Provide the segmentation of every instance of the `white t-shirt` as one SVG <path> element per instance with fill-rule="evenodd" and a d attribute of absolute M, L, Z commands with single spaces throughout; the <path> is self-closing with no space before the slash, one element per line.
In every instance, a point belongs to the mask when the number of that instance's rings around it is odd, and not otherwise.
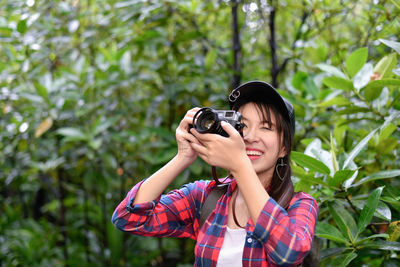
<path fill-rule="evenodd" d="M 242 267 L 242 263 L 243 251 L 245 242 L 246 234 L 246 230 L 242 228 L 238 229 L 232 229 L 227 227 L 224 238 L 223 244 L 220 251 L 217 263 L 217 267 Z"/>

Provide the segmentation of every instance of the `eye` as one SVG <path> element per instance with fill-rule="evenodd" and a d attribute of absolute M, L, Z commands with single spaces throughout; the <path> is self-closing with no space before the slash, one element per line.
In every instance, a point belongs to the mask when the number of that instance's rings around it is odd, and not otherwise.
<path fill-rule="evenodd" d="M 262 125 L 261 129 L 271 131 L 273 131 L 273 129 L 271 126 L 270 128 L 268 124 L 263 124 L 265 125 Z"/>

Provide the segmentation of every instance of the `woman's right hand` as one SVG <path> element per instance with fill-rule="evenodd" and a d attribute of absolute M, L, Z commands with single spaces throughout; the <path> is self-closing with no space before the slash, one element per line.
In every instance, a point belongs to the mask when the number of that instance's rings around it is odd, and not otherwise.
<path fill-rule="evenodd" d="M 178 149 L 177 157 L 182 159 L 188 166 L 193 163 L 197 156 L 197 152 L 190 146 L 190 143 L 195 143 L 200 144 L 196 137 L 189 132 L 189 127 L 193 122 L 193 118 L 196 113 L 200 108 L 196 107 L 196 108 L 191 109 L 187 112 L 176 130 L 176 137 Z"/>

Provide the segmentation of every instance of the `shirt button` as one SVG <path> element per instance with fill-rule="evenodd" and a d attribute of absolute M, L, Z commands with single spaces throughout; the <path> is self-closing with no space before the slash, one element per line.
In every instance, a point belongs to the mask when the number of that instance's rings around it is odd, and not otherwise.
<path fill-rule="evenodd" d="M 248 238 L 247 241 L 249 243 L 253 242 L 252 241 L 252 238 Z"/>

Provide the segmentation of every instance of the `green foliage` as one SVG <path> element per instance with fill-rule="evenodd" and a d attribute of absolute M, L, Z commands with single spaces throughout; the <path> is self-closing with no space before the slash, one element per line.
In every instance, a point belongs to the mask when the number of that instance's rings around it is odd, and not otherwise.
<path fill-rule="evenodd" d="M 399 134 L 397 130 L 400 120 L 400 112 L 396 105 L 399 95 L 399 77 L 391 74 L 396 65 L 396 54 L 385 55 L 374 67 L 375 73 L 363 70 L 369 63 L 365 57 L 367 49 L 363 48 L 355 51 L 346 59 L 346 67 L 349 77 L 344 77 L 338 72 L 332 73 L 325 66 L 323 70 L 328 71 L 327 75 L 332 75 L 323 79 L 323 86 L 336 89 L 322 99 L 315 99 L 320 113 L 322 109 L 333 108 L 335 112 L 330 113 L 332 117 L 323 123 L 330 126 L 331 133 L 330 142 L 324 145 L 317 139 L 302 143 L 306 145 L 305 154 L 294 151 L 292 159 L 298 167 L 294 167 L 294 173 L 300 179 L 295 188 L 309 191 L 320 199 L 320 215 L 316 230 L 317 237 L 332 241 L 325 243 L 321 261 L 321 266 L 338 264 L 341 266 L 366 264 L 373 259 L 373 264 L 382 263 L 390 258 L 398 258 L 400 242 L 393 242 L 399 238 L 394 232 L 398 231 L 399 210 L 395 202 L 399 200 L 399 164 L 396 159 L 399 152 Z M 365 80 L 361 86 L 355 86 L 361 80 Z M 340 89 L 344 92 L 337 96 Z M 390 42 L 392 49 L 394 42 Z M 391 231 L 387 229 L 391 224 Z"/>
<path fill-rule="evenodd" d="M 110 217 L 115 207 L 133 185 L 158 169 L 176 153 L 174 131 L 187 109 L 196 106 L 226 107 L 226 99 L 233 74 L 231 11 L 232 1 L 42 1 L 0 1 L 0 241 L 0 266 L 83 266 L 108 266 L 191 265 L 193 258 L 193 241 L 186 240 L 146 238 L 122 234 L 111 225 Z M 241 1 L 240 5 L 241 75 L 243 81 L 254 79 L 271 80 L 274 74 L 273 67 L 278 67 L 277 80 L 280 91 L 294 104 L 296 112 L 296 131 L 294 151 L 292 157 L 295 188 L 313 194 L 321 207 L 316 232 L 321 248 L 321 266 L 378 266 L 394 266 L 399 263 L 400 203 L 399 122 L 400 112 L 400 68 L 398 64 L 400 49 L 398 35 L 400 7 L 393 1 Z M 169 190 L 189 181 L 210 177 L 210 167 L 198 160 L 171 184 Z M 275 12 L 276 63 L 272 52 L 269 24 L 272 8 Z"/>

